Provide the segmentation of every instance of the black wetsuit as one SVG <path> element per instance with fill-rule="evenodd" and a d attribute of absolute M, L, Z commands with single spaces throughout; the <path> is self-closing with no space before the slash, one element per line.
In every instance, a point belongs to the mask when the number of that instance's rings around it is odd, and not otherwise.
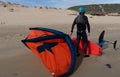
<path fill-rule="evenodd" d="M 87 16 L 86 16 L 83 14 L 79 14 L 75 19 L 72 25 L 71 31 L 72 33 L 75 26 L 76 24 L 77 28 L 77 34 L 76 47 L 76 52 L 79 53 L 78 49 L 79 51 L 79 45 L 81 37 L 82 38 L 84 42 L 84 52 L 86 55 L 86 52 L 88 44 L 88 40 L 86 32 L 86 27 L 88 31 L 89 34 L 90 32 L 90 26 Z M 86 21 L 83 23 L 79 23 L 77 22 L 82 20 L 78 19 L 78 17 L 79 17 L 84 17 L 82 18 Z"/>

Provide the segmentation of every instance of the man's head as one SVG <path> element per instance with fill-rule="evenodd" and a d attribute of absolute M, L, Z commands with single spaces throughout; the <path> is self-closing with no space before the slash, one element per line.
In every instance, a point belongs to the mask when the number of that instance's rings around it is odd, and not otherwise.
<path fill-rule="evenodd" d="M 78 10 L 79 13 L 81 14 L 85 14 L 85 8 L 84 7 L 80 7 Z"/>

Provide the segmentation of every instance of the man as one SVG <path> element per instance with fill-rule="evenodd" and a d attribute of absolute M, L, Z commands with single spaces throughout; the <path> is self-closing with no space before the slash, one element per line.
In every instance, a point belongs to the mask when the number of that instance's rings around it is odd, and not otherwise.
<path fill-rule="evenodd" d="M 72 25 L 70 37 L 72 35 L 74 27 L 75 27 L 75 24 L 77 26 L 77 30 L 76 34 L 77 34 L 76 44 L 76 48 L 77 56 L 81 55 L 80 54 L 79 51 L 79 47 L 80 39 L 82 38 L 84 42 L 84 57 L 89 57 L 89 54 L 86 53 L 88 44 L 88 39 L 86 31 L 86 27 L 88 31 L 88 35 L 90 35 L 90 26 L 87 16 L 85 16 L 85 8 L 84 7 L 80 7 L 78 10 L 79 14 L 74 20 L 73 24 Z"/>

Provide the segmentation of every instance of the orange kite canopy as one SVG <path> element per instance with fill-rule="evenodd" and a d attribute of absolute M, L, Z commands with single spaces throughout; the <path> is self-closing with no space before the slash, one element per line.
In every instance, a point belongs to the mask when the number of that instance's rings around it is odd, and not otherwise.
<path fill-rule="evenodd" d="M 100 46 L 95 43 L 91 41 L 88 41 L 87 53 L 90 54 L 94 55 L 99 56 L 102 54 L 102 48 Z M 80 51 L 84 51 L 84 43 L 83 39 L 81 39 L 79 45 L 79 49 Z M 75 47 L 76 44 L 76 38 L 72 38 L 72 40 L 74 44 Z"/>
<path fill-rule="evenodd" d="M 75 49 L 73 44 L 72 41 L 68 35 L 59 31 L 51 29 L 45 28 L 30 28 L 30 33 L 25 40 L 22 40 L 23 43 L 34 53 L 38 56 L 38 57 L 43 63 L 52 74 L 54 74 L 55 77 L 66 77 L 72 74 L 75 66 L 76 56 Z"/>

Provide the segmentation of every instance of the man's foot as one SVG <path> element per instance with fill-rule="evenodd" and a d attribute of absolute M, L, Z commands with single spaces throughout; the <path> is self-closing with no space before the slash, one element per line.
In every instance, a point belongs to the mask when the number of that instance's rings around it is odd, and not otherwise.
<path fill-rule="evenodd" d="M 90 55 L 86 55 L 85 53 L 84 57 L 90 57 Z"/>

